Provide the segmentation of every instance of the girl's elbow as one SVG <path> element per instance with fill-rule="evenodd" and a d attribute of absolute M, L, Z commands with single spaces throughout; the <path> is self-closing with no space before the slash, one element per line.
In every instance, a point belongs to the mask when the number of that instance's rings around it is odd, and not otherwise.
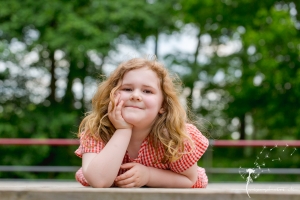
<path fill-rule="evenodd" d="M 196 175 L 198 174 L 194 175 L 188 179 L 190 180 L 189 186 L 190 188 L 194 186 L 195 184 L 196 182 L 197 184 L 198 179 L 198 175 Z"/>
<path fill-rule="evenodd" d="M 103 178 L 98 178 L 96 179 L 93 177 L 89 179 L 89 183 L 91 187 L 92 186 L 94 188 L 108 188 L 112 186 L 113 184 L 113 182 L 105 179 Z"/>
<path fill-rule="evenodd" d="M 109 183 L 103 181 L 98 182 L 89 184 L 94 188 L 108 188 L 112 186 L 112 185 L 113 184 Z"/>
<path fill-rule="evenodd" d="M 187 186 L 186 184 L 187 188 L 191 188 L 196 184 L 198 180 L 198 176 L 193 176 L 191 177 L 187 177 L 188 179 Z"/>
<path fill-rule="evenodd" d="M 89 181 L 90 186 L 94 188 L 108 188 L 112 187 L 113 183 L 113 182 L 110 181 L 105 179 L 93 179 Z"/>
<path fill-rule="evenodd" d="M 94 188 L 108 188 L 112 186 L 113 184 L 113 182 L 107 180 L 102 178 L 95 178 L 95 176 L 88 174 L 84 174 L 85 177 L 89 185 Z"/>
<path fill-rule="evenodd" d="M 195 185 L 196 181 L 190 180 L 186 186 L 186 188 L 191 188 Z"/>

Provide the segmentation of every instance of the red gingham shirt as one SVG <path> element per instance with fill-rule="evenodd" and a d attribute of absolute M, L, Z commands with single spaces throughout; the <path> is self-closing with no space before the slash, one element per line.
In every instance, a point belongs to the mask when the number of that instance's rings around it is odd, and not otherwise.
<path fill-rule="evenodd" d="M 169 162 L 165 164 L 159 162 L 155 162 L 155 148 L 148 144 L 148 137 L 143 141 L 140 149 L 138 153 L 138 157 L 134 159 L 130 158 L 127 151 L 124 157 L 122 164 L 133 162 L 142 164 L 146 166 L 153 167 L 160 169 L 170 170 L 174 172 L 179 173 L 183 172 L 195 164 L 199 160 L 206 150 L 209 144 L 208 139 L 204 136 L 201 133 L 194 125 L 190 124 L 186 124 L 187 131 L 190 135 L 196 147 L 193 150 L 189 143 L 185 143 L 185 150 L 190 153 L 185 154 L 178 160 L 174 162 Z M 100 141 L 90 138 L 83 143 L 83 138 L 81 138 L 79 148 L 75 152 L 76 155 L 81 158 L 84 153 L 99 153 L 105 146 L 104 142 Z M 205 188 L 208 183 L 208 179 L 206 174 L 205 169 L 198 167 L 198 177 L 196 183 L 191 188 Z M 89 185 L 82 172 L 82 167 L 76 172 L 75 179 L 79 182 L 84 186 L 89 186 Z M 164 149 L 161 143 L 158 149 L 158 161 L 160 161 L 164 154 Z M 120 168 L 118 175 L 123 174 L 126 170 Z"/>

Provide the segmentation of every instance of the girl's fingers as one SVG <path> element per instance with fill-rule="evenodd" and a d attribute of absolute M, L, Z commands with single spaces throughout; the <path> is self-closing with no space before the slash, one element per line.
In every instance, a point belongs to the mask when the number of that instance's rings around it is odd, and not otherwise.
<path fill-rule="evenodd" d="M 117 106 L 118 106 L 119 102 L 120 95 L 118 93 L 116 96 L 115 94 L 114 104 L 115 105 L 113 110 L 112 108 L 112 103 L 110 100 L 108 107 L 108 112 L 112 112 L 115 111 Z"/>
<path fill-rule="evenodd" d="M 115 100 L 115 105 L 118 105 L 119 103 L 120 96 L 119 92 L 116 96 L 114 102 Z"/>
<path fill-rule="evenodd" d="M 138 164 L 136 163 L 132 162 L 130 163 L 126 163 L 121 165 L 120 168 L 125 169 L 131 168 L 135 166 L 136 165 Z"/>
<path fill-rule="evenodd" d="M 125 128 L 131 128 L 132 126 L 126 122 L 123 118 L 122 113 L 122 108 L 124 104 L 124 102 L 125 101 L 121 100 L 121 95 L 122 94 L 118 93 L 112 103 L 111 101 L 108 106 L 108 116 L 111 122 L 112 122 L 116 129 Z M 113 104 L 114 102 L 114 107 L 112 106 Z"/>
<path fill-rule="evenodd" d="M 117 106 L 115 110 L 116 114 L 116 117 L 121 118 L 122 117 L 121 114 L 121 110 L 124 102 L 123 101 L 122 99 Z"/>
<path fill-rule="evenodd" d="M 115 181 L 120 181 L 128 179 L 134 176 L 134 172 L 133 172 L 129 170 L 123 174 L 121 174 L 121 175 L 116 177 Z"/>
<path fill-rule="evenodd" d="M 131 188 L 136 187 L 135 183 L 133 181 L 132 183 L 124 185 L 119 185 L 119 187 L 124 188 Z"/>
<path fill-rule="evenodd" d="M 133 176 L 126 179 L 117 181 L 115 181 L 115 182 L 117 186 L 121 187 L 132 184 L 132 183 L 135 184 L 135 177 Z"/>

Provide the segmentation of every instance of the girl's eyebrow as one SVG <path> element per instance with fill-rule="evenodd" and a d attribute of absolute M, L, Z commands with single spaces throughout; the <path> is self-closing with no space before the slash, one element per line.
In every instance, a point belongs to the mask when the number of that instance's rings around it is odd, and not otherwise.
<path fill-rule="evenodd" d="M 156 88 L 150 85 L 147 85 L 143 84 L 142 86 L 144 87 L 156 89 Z M 122 86 L 132 86 L 134 84 L 128 84 L 130 83 L 126 84 L 127 83 L 120 85 Z"/>

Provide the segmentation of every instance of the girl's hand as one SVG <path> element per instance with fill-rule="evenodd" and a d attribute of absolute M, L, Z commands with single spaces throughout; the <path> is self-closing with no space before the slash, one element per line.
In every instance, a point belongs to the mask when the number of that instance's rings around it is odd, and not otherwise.
<path fill-rule="evenodd" d="M 128 163 L 121 165 L 121 169 L 130 169 L 123 174 L 115 178 L 115 185 L 119 186 L 117 187 L 128 188 L 137 187 L 141 187 L 147 184 L 149 180 L 150 174 L 149 168 L 148 167 L 138 163 Z"/>
<path fill-rule="evenodd" d="M 112 109 L 112 104 L 110 101 L 108 108 L 108 115 L 109 119 L 112 123 L 116 129 L 131 129 L 132 127 L 132 125 L 126 122 L 122 116 L 121 110 L 124 103 L 124 102 L 122 99 L 120 102 L 120 94 L 117 94 L 116 98 L 115 99 L 115 106 L 113 110 Z"/>

